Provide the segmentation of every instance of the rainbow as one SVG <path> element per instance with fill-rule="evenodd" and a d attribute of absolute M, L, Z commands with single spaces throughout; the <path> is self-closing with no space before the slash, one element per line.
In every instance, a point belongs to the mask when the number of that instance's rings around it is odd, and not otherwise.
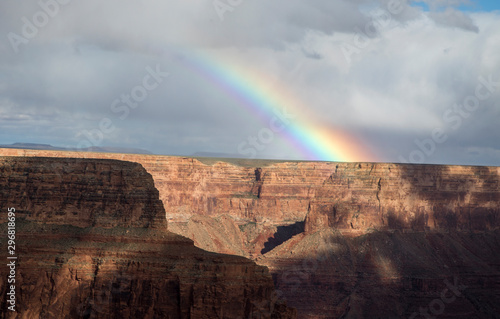
<path fill-rule="evenodd" d="M 360 141 L 345 131 L 337 130 L 314 119 L 308 113 L 306 117 L 307 106 L 288 90 L 278 83 L 272 81 L 264 75 L 238 65 L 231 65 L 226 62 L 219 61 L 207 54 L 196 54 L 193 50 L 176 56 L 179 62 L 189 69 L 205 79 L 236 101 L 250 113 L 261 120 L 267 126 L 271 118 L 276 116 L 276 111 L 285 110 L 289 113 L 296 115 L 280 133 L 301 155 L 304 159 L 311 160 L 348 162 L 365 161 L 373 161 L 374 157 Z"/>

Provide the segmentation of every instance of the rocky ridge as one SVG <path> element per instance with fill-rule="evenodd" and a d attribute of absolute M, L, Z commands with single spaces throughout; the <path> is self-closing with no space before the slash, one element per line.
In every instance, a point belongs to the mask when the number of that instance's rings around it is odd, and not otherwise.
<path fill-rule="evenodd" d="M 7 208 L 15 207 L 16 250 L 15 313 L 7 309 L 10 305 L 5 297 L 10 290 L 11 283 L 7 282 L 9 267 L 0 267 L 1 318 L 250 318 L 295 318 L 295 312 L 283 303 L 276 301 L 273 282 L 266 267 L 259 266 L 246 258 L 208 252 L 194 246 L 193 240 L 168 232 L 165 212 L 150 174 L 139 164 L 114 160 L 58 158 L 0 157 L 0 209 L 5 221 L 0 224 L 1 231 L 7 235 Z M 6 261 L 6 244 L 1 255 Z"/>
<path fill-rule="evenodd" d="M 269 267 L 281 298 L 298 309 L 300 318 L 343 318 L 376 317 L 384 318 L 425 317 L 424 310 L 443 318 L 493 318 L 499 313 L 500 261 L 497 253 L 500 248 L 499 227 L 500 219 L 500 167 L 413 165 L 382 163 L 348 163 L 255 161 L 233 160 L 233 163 L 178 157 L 101 154 L 83 154 L 90 157 L 120 158 L 141 163 L 153 177 L 166 210 L 170 230 L 193 239 L 197 246 L 217 252 L 233 253 L 254 258 L 258 263 Z M 70 153 L 50 152 L 51 156 L 70 156 Z M 441 298 L 443 290 L 447 292 L 456 287 L 453 295 L 444 294 L 445 300 Z M 25 152 L 26 157 L 38 154 Z"/>

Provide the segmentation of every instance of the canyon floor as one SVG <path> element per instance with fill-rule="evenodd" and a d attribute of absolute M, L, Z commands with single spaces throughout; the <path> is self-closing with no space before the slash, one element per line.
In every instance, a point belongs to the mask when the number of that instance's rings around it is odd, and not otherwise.
<path fill-rule="evenodd" d="M 164 156 L 1 149 L 0 156 L 71 158 L 76 160 L 109 159 L 139 163 L 151 176 L 164 208 L 169 231 L 191 239 L 195 246 L 214 253 L 236 255 L 254 260 L 257 264 L 268 268 L 276 290 L 268 286 L 267 293 L 258 297 L 262 300 L 272 299 L 271 306 L 279 305 L 282 317 L 291 314 L 286 305 L 297 309 L 297 318 L 500 318 L 500 167 L 490 167 L 394 164 L 388 163 L 351 163 L 212 159 Z M 109 218 L 94 217 L 104 227 L 109 226 Z M 69 171 L 59 173 L 58 179 L 73 173 Z M 231 317 L 216 313 L 215 318 Z M 50 218 L 41 213 L 38 218 Z"/>

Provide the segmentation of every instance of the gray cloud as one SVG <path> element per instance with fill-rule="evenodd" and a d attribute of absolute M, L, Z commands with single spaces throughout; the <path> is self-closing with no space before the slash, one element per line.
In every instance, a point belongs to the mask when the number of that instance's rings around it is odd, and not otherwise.
<path fill-rule="evenodd" d="M 407 156 L 416 147 L 413 140 L 428 138 L 434 128 L 445 126 L 442 114 L 474 92 L 480 75 L 486 77 L 500 68 L 499 15 L 494 13 L 466 14 L 455 9 L 425 12 L 402 1 L 402 12 L 390 15 L 390 26 L 378 25 L 377 36 L 365 36 L 365 45 L 353 52 L 349 64 L 341 49 L 343 44 L 355 45 L 355 38 L 387 8 L 390 0 L 370 1 L 366 0 L 350 1 L 305 0 L 245 1 L 226 13 L 222 22 L 210 1 L 138 1 L 126 0 L 71 2 L 65 6 L 27 42 L 19 45 L 19 53 L 14 52 L 7 36 L 11 32 L 22 35 L 23 17 L 30 19 L 41 10 L 36 1 L 22 3 L 6 0 L 0 6 L 0 143 L 39 142 L 75 147 L 87 133 L 94 135 L 104 117 L 110 120 L 115 130 L 103 135 L 102 145 L 139 147 L 166 154 L 188 154 L 200 151 L 236 153 L 238 145 L 268 125 L 245 107 L 241 97 L 236 97 L 206 70 L 216 61 L 226 69 L 236 71 L 240 78 L 256 75 L 253 85 L 282 87 L 288 101 L 292 101 L 300 117 L 294 125 L 302 124 L 303 119 L 310 118 L 312 124 L 321 122 L 359 137 L 383 161 L 397 161 L 399 156 Z M 500 133 L 497 123 L 500 119 L 497 102 L 500 98 L 497 91 L 484 106 L 465 119 L 460 128 L 447 131 L 451 138 L 427 158 L 428 162 L 460 161 L 464 163 L 492 163 L 500 160 L 496 138 Z M 147 67 L 158 65 L 171 75 L 123 119 L 110 108 L 113 101 L 142 83 Z M 258 153 L 258 157 L 301 158 L 301 154 L 280 135 Z M 456 6 L 459 2 L 447 1 L 438 5 Z M 497 80 L 500 74 L 491 74 Z"/>
<path fill-rule="evenodd" d="M 434 21 L 439 25 L 450 27 L 460 28 L 466 30 L 478 33 L 479 29 L 475 24 L 471 17 L 464 14 L 464 13 L 452 8 L 448 8 L 443 12 L 431 12 L 427 15 Z"/>

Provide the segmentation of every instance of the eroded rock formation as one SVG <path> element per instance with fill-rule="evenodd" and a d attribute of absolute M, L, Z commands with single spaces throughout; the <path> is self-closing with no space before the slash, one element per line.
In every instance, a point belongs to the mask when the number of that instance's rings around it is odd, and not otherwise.
<path fill-rule="evenodd" d="M 193 246 L 193 240 L 168 232 L 164 209 L 150 174 L 139 164 L 114 160 L 0 157 L 0 208 L 2 219 L 0 231 L 7 236 L 7 208 L 15 207 L 15 283 L 8 282 L 10 268 L 4 266 L 0 268 L 1 318 L 250 318 L 295 318 L 295 311 L 275 298 L 273 282 L 267 269 L 243 257 L 224 255 L 205 251 Z M 15 312 L 8 310 L 7 294 L 11 285 L 15 286 Z M 7 261 L 7 245 L 2 245 L 2 259 Z"/>
<path fill-rule="evenodd" d="M 398 318 L 402 317 L 423 318 L 427 315 L 442 318 L 494 318 L 500 311 L 500 256 L 499 226 L 500 222 L 500 167 L 490 167 L 348 163 L 258 161 L 235 160 L 231 163 L 178 157 L 49 152 L 51 156 L 79 156 L 123 159 L 141 163 L 153 177 L 166 210 L 170 230 L 193 239 L 197 246 L 217 252 L 231 253 L 254 258 L 258 263 L 269 267 L 281 298 L 298 309 L 299 318 Z M 40 152 L 25 151 L 22 155 L 33 156 Z"/>
<path fill-rule="evenodd" d="M 39 156 L 101 158 L 125 160 L 140 163 L 151 174 L 167 213 L 167 220 L 174 222 L 186 222 L 193 216 L 206 216 L 215 217 L 227 215 L 240 224 L 250 221 L 262 224 L 275 225 L 290 224 L 307 219 L 306 227 L 309 232 L 328 223 L 328 227 L 340 229 L 366 230 L 372 228 L 412 229 L 416 230 L 433 229 L 482 230 L 496 228 L 499 224 L 500 168 L 494 167 L 428 165 L 410 165 L 379 163 L 286 162 L 272 161 L 262 161 L 263 166 L 257 168 L 258 161 L 235 160 L 239 165 L 216 161 L 207 165 L 194 158 L 145 155 L 0 149 L 0 154 L 7 156 Z"/>

